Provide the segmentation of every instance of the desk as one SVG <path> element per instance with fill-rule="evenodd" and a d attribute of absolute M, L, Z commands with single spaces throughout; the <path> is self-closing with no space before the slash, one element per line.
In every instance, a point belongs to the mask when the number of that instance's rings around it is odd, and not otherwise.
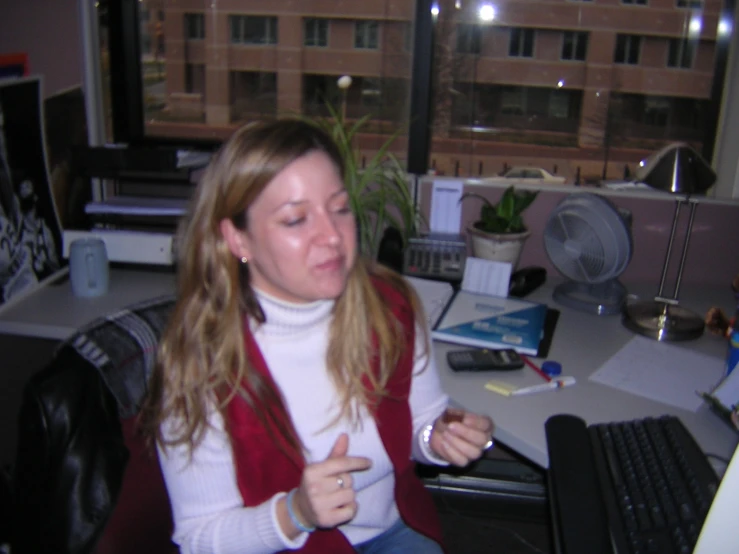
<path fill-rule="evenodd" d="M 577 385 L 559 390 L 514 397 L 506 397 L 484 390 L 484 383 L 494 377 L 490 374 L 454 373 L 446 365 L 446 351 L 461 346 L 436 342 L 434 348 L 443 387 L 454 401 L 467 409 L 489 415 L 496 424 L 495 437 L 515 451 L 543 468 L 549 467 L 544 423 L 552 414 L 569 413 L 581 417 L 589 424 L 671 414 L 679 416 L 705 452 L 730 458 L 739 439 L 739 435 L 704 405 L 696 412 L 683 410 L 589 381 L 588 377 L 621 348 L 634 334 L 621 325 L 620 316 L 600 316 L 584 313 L 555 303 L 550 296 L 558 280 L 550 279 L 546 284 L 526 298 L 533 301 L 545 303 L 561 311 L 548 359 L 559 361 L 563 367 L 563 374 L 576 376 Z M 723 289 L 683 289 L 680 304 L 702 315 L 712 305 L 726 306 L 732 300 L 728 285 Z M 681 344 L 722 359 L 726 352 L 726 342 L 705 334 L 699 339 Z M 628 291 L 646 298 L 654 297 L 657 286 L 630 286 Z"/>
<path fill-rule="evenodd" d="M 7 304 L 0 307 L 0 333 L 63 340 L 70 336 L 80 327 L 98 317 L 111 314 L 129 305 L 154 297 L 172 293 L 175 289 L 175 274 L 171 271 L 159 271 L 111 268 L 109 290 L 106 295 L 95 298 L 80 298 L 73 295 L 68 277 L 68 269 L 65 268 L 36 288 L 29 294 L 17 300 L 12 298 Z"/>
<path fill-rule="evenodd" d="M 696 414 L 588 381 L 588 377 L 635 335 L 621 325 L 620 317 L 590 315 L 554 303 L 550 296 L 557 279 L 551 279 L 527 298 L 556 307 L 561 313 L 548 358 L 562 362 L 565 374 L 576 376 L 577 385 L 557 391 L 507 398 L 485 390 L 484 383 L 492 377 L 488 374 L 455 374 L 446 365 L 446 351 L 460 346 L 436 342 L 434 348 L 442 384 L 455 402 L 471 410 L 489 415 L 496 423 L 495 438 L 542 468 L 548 466 L 544 423 L 549 416 L 560 413 L 571 413 L 582 417 L 589 423 L 612 421 L 673 413 L 680 417 L 705 451 L 730 458 L 739 436 L 704 405 Z M 74 297 L 65 272 L 27 296 L 0 308 L 0 333 L 23 335 L 63 340 L 68 337 L 79 327 L 97 317 L 114 312 L 130 304 L 174 291 L 175 273 L 138 269 L 112 268 L 109 294 L 92 300 Z M 726 305 L 732 299 L 727 288 L 683 289 L 681 304 L 702 314 L 712 305 Z M 727 345 L 720 339 L 706 335 L 685 345 L 723 359 Z M 647 297 L 653 296 L 657 287 L 650 285 L 629 289 Z"/>

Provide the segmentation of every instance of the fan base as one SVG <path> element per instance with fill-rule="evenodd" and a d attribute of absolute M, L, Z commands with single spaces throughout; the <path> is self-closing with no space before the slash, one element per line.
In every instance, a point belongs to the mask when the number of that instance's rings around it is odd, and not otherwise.
<path fill-rule="evenodd" d="M 602 283 L 583 283 L 571 281 L 563 283 L 554 288 L 553 299 L 563 305 L 593 314 L 602 315 L 611 315 L 621 313 L 627 293 L 626 289 L 616 278 Z"/>
<path fill-rule="evenodd" d="M 704 320 L 697 314 L 678 305 L 672 304 L 657 300 L 633 302 L 625 307 L 622 322 L 625 327 L 639 334 L 661 341 L 677 341 L 692 340 L 700 337 L 704 330 Z"/>

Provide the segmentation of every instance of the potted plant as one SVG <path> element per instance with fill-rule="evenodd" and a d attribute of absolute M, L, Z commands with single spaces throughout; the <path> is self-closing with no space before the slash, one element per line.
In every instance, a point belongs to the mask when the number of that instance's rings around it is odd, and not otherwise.
<path fill-rule="evenodd" d="M 379 243 L 385 230 L 389 225 L 399 230 L 405 245 L 421 221 L 420 211 L 410 192 L 408 174 L 399 161 L 389 150 L 402 130 L 397 130 L 384 142 L 373 156 L 365 158 L 362 166 L 359 161 L 361 157 L 355 142 L 356 136 L 363 131 L 371 120 L 371 113 L 351 123 L 346 118 L 346 93 L 351 83 L 351 77 L 345 75 L 338 79 L 337 84 L 342 93 L 340 109 L 336 109 L 328 100 L 324 102 L 329 114 L 328 118 L 302 116 L 303 120 L 318 126 L 332 136 L 341 151 L 345 166 L 344 181 L 349 194 L 351 206 L 357 220 L 360 248 L 365 255 L 376 259 Z"/>
<path fill-rule="evenodd" d="M 467 233 L 471 240 L 472 256 L 490 260 L 511 263 L 514 270 L 517 265 L 524 245 L 530 234 L 523 221 L 522 214 L 532 203 L 538 194 L 538 191 L 516 191 L 512 185 L 506 189 L 497 203 L 493 204 L 486 198 L 478 193 L 468 192 L 462 195 L 460 202 L 468 198 L 477 198 L 483 202 L 480 212 L 480 218 L 467 227 Z"/>

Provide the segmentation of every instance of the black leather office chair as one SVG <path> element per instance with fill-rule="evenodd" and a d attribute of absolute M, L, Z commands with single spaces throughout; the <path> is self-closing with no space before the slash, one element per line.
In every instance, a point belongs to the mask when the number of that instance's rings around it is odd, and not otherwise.
<path fill-rule="evenodd" d="M 178 552 L 171 540 L 172 522 L 170 507 L 155 451 L 147 446 L 136 428 L 136 417 L 146 393 L 148 380 L 154 362 L 156 347 L 172 307 L 173 297 L 154 299 L 131 307 L 112 316 L 95 320 L 62 344 L 48 365 L 32 377 L 25 388 L 19 419 L 19 442 L 13 473 L 13 506 L 11 540 L 13 554 L 49 552 L 82 554 L 155 553 Z"/>

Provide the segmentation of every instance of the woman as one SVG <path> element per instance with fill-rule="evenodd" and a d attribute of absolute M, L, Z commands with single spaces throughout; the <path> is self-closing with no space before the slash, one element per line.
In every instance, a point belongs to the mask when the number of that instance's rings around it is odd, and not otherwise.
<path fill-rule="evenodd" d="M 184 221 L 180 244 L 178 301 L 161 343 L 145 422 L 155 438 L 176 524 L 173 539 L 183 552 L 271 552 L 299 548 L 306 552 L 440 552 L 440 531 L 430 497 L 414 473 L 413 462 L 463 465 L 480 456 L 493 431 L 491 419 L 463 412 L 451 424 L 440 420 L 448 399 L 440 389 L 417 299 L 401 277 L 357 256 L 356 226 L 342 178 L 342 158 L 329 136 L 303 121 L 283 120 L 249 125 L 237 131 L 213 158 L 195 193 L 191 212 Z"/>

